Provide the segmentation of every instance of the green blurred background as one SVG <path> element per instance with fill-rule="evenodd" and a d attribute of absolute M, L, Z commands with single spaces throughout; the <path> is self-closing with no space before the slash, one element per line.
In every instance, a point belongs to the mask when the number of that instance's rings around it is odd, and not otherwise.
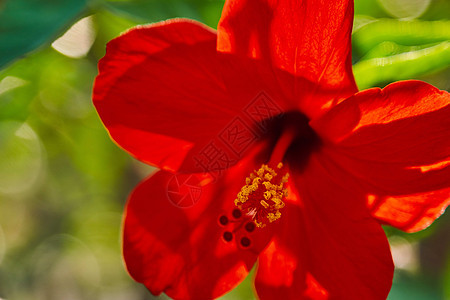
<path fill-rule="evenodd" d="M 173 17 L 190 17 L 216 28 L 223 4 L 222 0 L 0 0 L 0 300 L 43 299 L 101 299 L 116 300 L 152 299 L 151 293 L 128 276 L 123 266 L 120 251 L 121 216 L 126 198 L 135 185 L 154 169 L 134 160 L 111 142 L 96 113 L 91 101 L 92 84 L 97 72 L 97 62 L 104 55 L 106 42 L 134 25 L 153 22 Z M 446 90 L 450 90 L 450 0 L 356 0 L 355 7 L 356 12 L 353 39 L 354 71 L 359 87 L 363 89 L 405 79 L 420 79 Z M 394 284 L 389 300 L 450 299 L 450 217 L 447 213 L 426 230 L 415 234 L 405 234 L 387 227 L 396 266 Z M 254 299 L 250 278 L 222 299 Z"/>

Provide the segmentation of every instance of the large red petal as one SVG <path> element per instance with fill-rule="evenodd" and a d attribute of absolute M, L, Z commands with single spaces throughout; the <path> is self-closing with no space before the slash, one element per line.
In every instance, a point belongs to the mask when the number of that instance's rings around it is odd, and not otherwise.
<path fill-rule="evenodd" d="M 306 247 L 307 235 L 305 231 L 304 215 L 299 206 L 294 203 L 298 201 L 296 191 L 289 190 L 289 197 L 291 199 L 283 210 L 277 231 L 273 239 L 266 249 L 259 256 L 255 280 L 255 287 L 260 299 L 307 299 L 308 297 L 315 300 L 323 299 L 327 299 L 328 293 L 315 279 L 311 274 L 307 268 L 310 257 L 308 257 L 308 247 Z"/>
<path fill-rule="evenodd" d="M 295 185 L 292 192 L 296 193 L 300 202 L 295 213 L 287 219 L 286 230 L 276 236 L 273 243 L 260 256 L 256 285 L 260 299 L 272 299 L 279 292 L 283 299 L 342 299 L 357 300 L 361 299 L 380 300 L 386 298 L 391 287 L 393 272 L 393 265 L 386 236 L 381 227 L 370 215 L 365 205 L 364 196 L 356 191 L 352 182 L 347 182 L 345 177 L 335 178 L 336 166 L 322 153 L 317 153 L 312 155 L 307 168 L 300 174 L 291 174 Z"/>
<path fill-rule="evenodd" d="M 123 237 L 123 253 L 128 271 L 134 279 L 145 284 L 154 295 L 163 292 L 175 299 L 212 299 L 232 289 L 248 274 L 261 250 L 265 247 L 272 235 L 270 226 L 253 232 L 244 231 L 244 225 L 249 221 L 248 217 L 242 216 L 237 219 L 233 216 L 234 200 L 244 181 L 246 172 L 255 169 L 251 162 L 241 163 L 230 169 L 214 182 L 209 181 L 211 177 L 199 174 L 175 175 L 163 170 L 141 183 L 133 192 L 126 207 Z M 226 243 L 224 236 L 225 231 L 233 232 L 232 240 Z M 249 238 L 251 243 L 249 247 L 243 247 L 240 242 L 244 238 Z M 220 224 L 221 216 L 226 216 L 229 222 L 225 225 Z M 180 183 L 187 182 L 186 186 Z M 182 198 L 187 195 L 191 198 Z"/>
<path fill-rule="evenodd" d="M 450 202 L 450 167 L 448 162 L 450 157 L 450 94 L 439 90 L 425 83 L 416 81 L 408 81 L 392 84 L 382 90 L 373 89 L 362 92 L 336 106 L 320 119 L 315 120 L 312 124 L 323 138 L 335 145 L 330 153 L 345 172 L 351 174 L 365 192 L 372 214 L 383 222 L 407 231 L 416 231 L 426 228 L 431 222 L 442 214 Z"/>
<path fill-rule="evenodd" d="M 330 1 L 324 0 L 228 0 L 225 5 L 218 28 L 218 50 L 254 58 L 260 58 L 272 63 L 273 67 L 287 71 L 296 76 L 301 76 L 316 84 L 315 88 L 330 89 L 336 90 L 334 97 L 328 100 L 336 101 L 343 97 L 349 96 L 357 91 L 352 72 L 351 55 L 351 36 L 353 17 L 353 1 L 349 0 Z M 296 87 L 296 94 L 300 95 L 306 92 L 314 94 L 314 91 L 302 90 L 301 85 Z M 326 104 L 327 98 L 314 99 L 319 107 Z M 314 105 L 313 101 L 308 98 L 309 106 Z"/>
<path fill-rule="evenodd" d="M 229 126 L 240 124 L 240 130 L 247 129 L 247 138 L 254 139 L 258 135 L 247 127 L 253 121 L 251 117 L 246 117 L 250 106 L 260 103 L 262 98 L 271 100 L 273 112 L 278 114 L 289 106 L 274 79 L 273 71 L 253 61 L 238 60 L 230 55 L 218 54 L 216 50 L 216 33 L 197 22 L 184 20 L 173 20 L 131 30 L 108 44 L 106 56 L 99 62 L 99 75 L 95 82 L 93 99 L 99 114 L 113 139 L 122 147 L 138 159 L 170 171 L 179 170 L 194 172 L 204 171 L 195 159 L 215 138 L 219 138 Z M 237 152 L 241 155 L 241 147 Z"/>

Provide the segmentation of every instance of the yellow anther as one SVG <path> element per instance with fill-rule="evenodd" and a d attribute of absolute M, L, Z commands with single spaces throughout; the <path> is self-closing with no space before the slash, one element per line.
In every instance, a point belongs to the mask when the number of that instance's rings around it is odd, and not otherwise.
<path fill-rule="evenodd" d="M 286 173 L 283 177 L 281 181 L 282 183 L 286 183 L 287 182 L 289 177 L 289 173 Z"/>
<path fill-rule="evenodd" d="M 287 195 L 287 189 L 285 186 L 289 174 L 283 170 L 283 164 L 279 163 L 277 166 L 280 172 L 280 176 L 270 167 L 264 164 L 257 170 L 251 173 L 245 180 L 246 185 L 242 187 L 234 202 L 236 206 L 244 212 L 248 216 L 252 218 L 257 227 L 264 227 L 269 223 L 281 218 L 281 213 L 279 210 L 285 206 L 283 200 Z"/>
<path fill-rule="evenodd" d="M 261 200 L 260 203 L 263 207 L 267 209 L 268 207 L 269 209 L 269 204 L 263 200 Z"/>
<path fill-rule="evenodd" d="M 278 211 L 275 213 L 269 213 L 267 214 L 267 218 L 268 218 L 270 222 L 272 222 L 280 218 L 281 217 L 281 213 Z"/>

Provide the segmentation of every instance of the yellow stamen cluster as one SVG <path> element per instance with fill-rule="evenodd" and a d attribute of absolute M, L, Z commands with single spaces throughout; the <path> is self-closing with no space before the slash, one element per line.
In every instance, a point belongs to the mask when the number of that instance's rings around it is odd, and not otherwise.
<path fill-rule="evenodd" d="M 277 167 L 281 173 L 285 173 L 282 177 L 277 174 L 275 170 L 265 164 L 262 165 L 260 169 L 253 172 L 246 179 L 246 185 L 242 187 L 234 202 L 237 207 L 253 218 L 253 220 L 257 227 L 264 227 L 267 223 L 275 221 L 281 217 L 280 209 L 285 206 L 283 200 L 287 195 L 287 190 L 285 185 L 290 174 L 282 172 L 283 164 L 279 163 Z"/>

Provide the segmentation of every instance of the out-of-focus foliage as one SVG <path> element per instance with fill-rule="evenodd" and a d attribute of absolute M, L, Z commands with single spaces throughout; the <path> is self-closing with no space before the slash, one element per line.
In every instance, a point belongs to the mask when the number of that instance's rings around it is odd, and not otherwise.
<path fill-rule="evenodd" d="M 157 0 L 133 0 L 129 1 L 117 0 L 110 0 L 105 3 L 105 7 L 112 12 L 132 19 L 141 22 L 159 21 L 159 20 L 177 17 L 191 18 L 202 22 L 212 27 L 215 27 L 223 7 L 224 0 L 167 0 L 163 1 Z"/>
<path fill-rule="evenodd" d="M 401 45 L 408 46 L 432 44 L 450 40 L 450 21 L 402 21 L 390 19 L 381 19 L 377 20 L 373 20 L 369 23 L 361 27 L 353 32 L 353 45 L 360 56 L 365 54 L 379 44 L 385 42 L 394 42 Z M 406 48 L 404 52 L 409 51 Z"/>
<path fill-rule="evenodd" d="M 379 44 L 367 52 L 363 59 L 354 65 L 354 73 L 356 77 L 359 88 L 364 89 L 368 88 L 377 84 L 399 80 L 404 80 L 416 77 L 417 74 L 424 74 L 444 70 L 450 65 L 450 42 L 446 41 L 441 43 L 423 46 L 405 46 L 397 44 L 393 42 L 386 41 Z"/>
<path fill-rule="evenodd" d="M 86 6 L 86 0 L 60 0 L 56 1 L 50 0 L 6 0 L 0 3 L 0 67 L 15 59 L 16 59 L 46 43 L 51 42 L 60 33 L 76 20 Z"/>
<path fill-rule="evenodd" d="M 91 103 L 92 84 L 97 72 L 96 64 L 104 54 L 106 42 L 134 25 L 161 20 L 171 17 L 190 17 L 216 27 L 224 0 L 59 0 L 7 0 L 0 3 L 0 79 L 0 299 L 106 299 L 119 300 L 152 299 L 151 295 L 127 275 L 121 260 L 120 247 L 121 216 L 127 195 L 140 180 L 152 172 L 151 168 L 136 162 L 111 142 Z M 384 85 L 400 79 L 422 79 L 442 89 L 450 89 L 450 32 L 449 20 L 450 2 L 446 0 L 357 0 L 353 42 L 355 75 L 360 88 Z M 416 234 L 406 234 L 386 227 L 397 268 L 389 300 L 450 299 L 450 217 L 448 213 L 426 230 Z M 222 299 L 254 299 L 250 277 L 243 284 Z M 69 27 L 69 31 L 56 41 Z"/>
<path fill-rule="evenodd" d="M 360 89 L 364 89 L 374 86 L 382 86 L 394 81 L 414 78 L 447 70 L 450 65 L 450 51 L 449 47 L 450 33 L 450 20 L 449 22 L 450 0 L 361 0 L 355 2 L 355 22 L 352 40 L 353 48 L 354 72 L 356 80 Z M 448 84 L 442 88 L 448 88 Z"/>

